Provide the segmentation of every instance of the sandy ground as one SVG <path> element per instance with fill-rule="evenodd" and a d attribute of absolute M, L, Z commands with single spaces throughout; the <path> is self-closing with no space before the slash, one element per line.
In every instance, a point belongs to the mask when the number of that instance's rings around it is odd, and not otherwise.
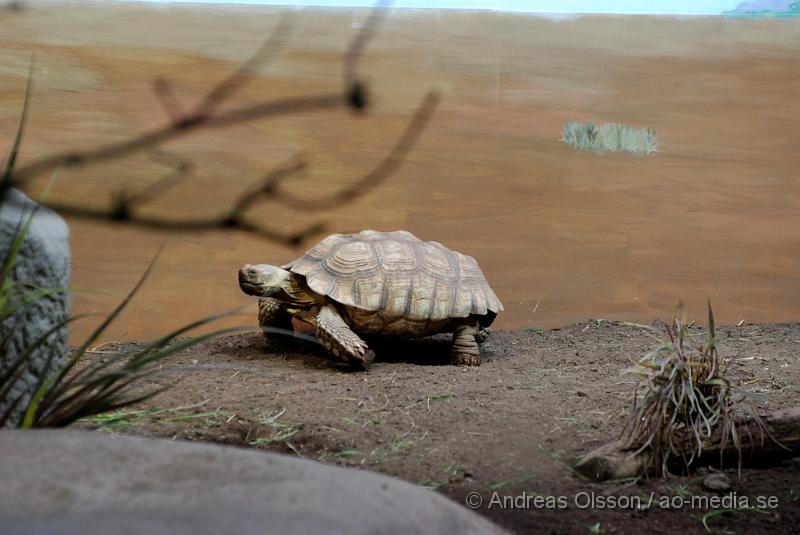
<path fill-rule="evenodd" d="M 635 360 L 654 345 L 653 339 L 641 329 L 627 324 L 596 320 L 555 330 L 494 331 L 482 348 L 483 365 L 471 369 L 448 366 L 448 336 L 417 342 L 376 345 L 378 360 L 369 372 L 347 372 L 328 361 L 315 344 L 286 338 L 266 342 L 259 331 L 223 337 L 176 356 L 147 386 L 171 386 L 162 395 L 122 413 L 79 424 L 109 432 L 238 445 L 386 473 L 435 489 L 461 503 L 481 497 L 479 512 L 517 533 L 702 533 L 704 517 L 711 533 L 794 533 L 800 518 L 800 465 L 796 459 L 768 468 L 744 468 L 740 479 L 734 466 L 724 468 L 732 483 L 730 490 L 716 493 L 703 488 L 704 472 L 652 480 L 590 483 L 571 471 L 575 457 L 617 437 L 631 399 L 635 377 L 625 372 Z M 800 324 L 746 325 L 718 329 L 718 347 L 730 377 L 746 391 L 759 395 L 764 411 L 800 405 Z M 735 511 L 723 512 L 725 502 L 702 502 L 712 496 L 724 499 L 773 500 L 763 512 L 745 511 L 740 500 Z M 104 346 L 89 355 L 88 363 L 108 358 L 112 352 L 129 346 Z"/>
<path fill-rule="evenodd" d="M 497 322 L 498 328 L 554 327 L 598 317 L 645 322 L 670 316 L 677 301 L 683 301 L 692 317 L 703 317 L 707 295 L 724 323 L 796 321 L 800 316 L 800 287 L 797 262 L 800 197 L 797 185 L 797 118 L 800 114 L 800 20 L 642 17 L 586 17 L 555 21 L 528 16 L 483 12 L 394 11 L 366 50 L 360 70 L 373 89 L 375 107 L 363 118 L 341 111 L 252 122 L 176 140 L 162 149 L 196 164 L 193 175 L 141 209 L 145 213 L 180 218 L 220 213 L 268 169 L 301 151 L 310 157 L 311 169 L 288 186 L 304 196 L 340 189 L 370 170 L 397 138 L 414 108 L 430 88 L 441 91 L 442 103 L 420 141 L 396 176 L 349 207 L 320 213 L 296 213 L 269 202 L 254 209 L 251 217 L 276 229 L 297 229 L 322 220 L 331 232 L 403 228 L 476 257 L 507 309 Z M 31 55 L 36 55 L 35 87 L 21 164 L 56 151 L 87 149 L 133 137 L 168 120 L 152 89 L 156 77 L 168 78 L 179 106 L 188 109 L 251 54 L 277 24 L 280 8 L 31 3 L 30 9 L 3 18 L 0 36 L 0 148 L 9 145 L 17 124 Z M 124 317 L 107 332 L 108 340 L 147 340 L 191 320 L 245 303 L 235 283 L 235 271 L 244 263 L 285 262 L 303 252 L 234 233 L 164 234 L 71 219 L 76 312 L 107 311 L 133 286 L 161 241 L 167 242 L 153 276 Z M 298 10 L 294 30 L 285 47 L 225 107 L 248 105 L 268 98 L 327 93 L 341 89 L 342 56 L 367 12 L 346 10 Z M 104 207 L 113 192 L 139 192 L 166 172 L 144 152 L 122 160 L 60 173 L 50 195 L 57 201 Z M 655 129 L 660 148 L 656 156 L 605 155 L 576 151 L 560 141 L 565 121 L 619 122 Z M 242 325 L 255 315 L 253 307 L 229 322 Z M 50 176 L 42 176 L 28 190 L 36 194 Z M 92 328 L 76 324 L 75 343 Z"/>

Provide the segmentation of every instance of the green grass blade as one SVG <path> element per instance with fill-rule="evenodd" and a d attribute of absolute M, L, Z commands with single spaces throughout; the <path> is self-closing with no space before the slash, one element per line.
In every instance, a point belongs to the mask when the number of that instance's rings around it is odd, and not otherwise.
<path fill-rule="evenodd" d="M 0 281 L 2 281 L 3 291 L 6 291 L 5 285 L 10 283 L 11 278 L 10 276 L 16 262 L 16 259 L 23 245 L 25 237 L 31 225 L 38 206 L 34 206 L 25 223 L 22 227 L 17 229 L 15 237 L 3 261 L 3 267 L 0 273 Z"/>
<path fill-rule="evenodd" d="M 220 335 L 245 330 L 245 328 L 226 328 L 166 347 L 158 351 L 133 360 L 121 368 L 102 373 L 113 361 L 107 362 L 104 368 L 97 371 L 91 379 L 78 384 L 75 378 L 71 378 L 58 386 L 48 400 L 48 407 L 54 407 L 48 410 L 43 410 L 41 414 L 43 421 L 49 423 L 62 422 L 56 425 L 65 425 L 85 416 L 97 414 L 110 410 L 104 407 L 120 403 L 125 389 L 134 382 L 150 374 L 139 372 L 143 366 L 159 360 Z"/>
<path fill-rule="evenodd" d="M 72 358 L 68 362 L 61 374 L 61 377 L 70 370 L 77 361 L 100 336 L 113 321 L 126 307 L 144 283 L 152 270 L 159 255 L 163 247 L 162 244 L 146 267 L 145 271 L 136 284 L 120 303 L 104 320 L 92 333 L 80 347 Z"/>
<path fill-rule="evenodd" d="M 66 290 L 59 288 L 38 288 L 26 291 L 18 288 L 27 286 L 27 283 L 11 283 L 8 294 L 0 296 L 0 320 L 20 314 L 29 306 L 44 297 L 61 293 L 66 293 Z M 17 302 L 13 305 L 10 304 L 12 294 L 18 297 Z"/>
<path fill-rule="evenodd" d="M 28 428 L 32 427 L 37 415 L 39 411 L 40 404 L 43 398 L 50 390 L 57 379 L 58 373 L 43 378 L 40 382 L 26 410 L 22 424 L 22 428 Z M 55 348 L 51 348 L 51 352 L 48 356 L 44 369 L 48 370 L 55 356 Z"/>
<path fill-rule="evenodd" d="M 85 353 L 89 346 L 96 341 L 109 325 L 124 309 L 143 284 L 151 271 L 162 248 L 162 244 L 149 263 L 145 271 L 137 283 L 118 306 L 113 310 L 66 362 L 55 374 L 45 379 L 37 389 L 33 399 L 27 410 L 23 426 L 32 426 L 40 413 L 40 407 L 44 413 L 48 411 L 54 401 L 63 390 L 63 388 L 54 388 L 61 384 L 63 378 L 74 366 Z"/>
<path fill-rule="evenodd" d="M 151 352 L 162 348 L 172 340 L 184 333 L 196 328 L 213 322 L 224 317 L 232 315 L 241 310 L 244 306 L 240 306 L 226 312 L 214 315 L 198 320 L 180 328 L 158 339 L 143 349 L 135 350 L 112 356 L 110 360 L 82 370 L 76 374 L 75 379 L 79 379 L 86 380 L 109 366 L 113 362 L 128 358 L 130 362 L 140 359 Z"/>
<path fill-rule="evenodd" d="M 38 348 L 54 333 L 71 322 L 83 318 L 89 314 L 83 314 L 64 319 L 43 334 L 21 353 L 18 357 L 0 376 L 0 400 L 5 397 L 13 384 L 13 380 L 17 370 L 30 356 L 34 351 Z"/>
<path fill-rule="evenodd" d="M 91 404 L 78 404 L 70 411 L 56 414 L 47 419 L 42 422 L 42 427 L 64 427 L 80 419 L 98 415 L 106 412 L 115 411 L 128 406 L 145 401 L 165 391 L 169 387 L 162 387 L 150 391 L 144 394 L 131 398 L 110 398 L 97 400 Z"/>
<path fill-rule="evenodd" d="M 232 328 L 221 329 L 189 340 L 185 340 L 163 348 L 151 354 L 142 355 L 138 358 L 132 360 L 127 366 L 131 369 L 136 370 L 147 364 L 164 358 L 170 355 L 184 350 L 221 335 L 237 332 L 242 332 L 251 329 L 242 327 L 230 327 Z"/>
<path fill-rule="evenodd" d="M 701 518 L 701 522 L 708 533 L 712 531 L 708 524 L 708 521 L 715 517 L 723 514 L 738 513 L 744 513 L 769 514 L 768 512 L 762 509 L 753 507 L 745 507 L 741 508 L 717 509 L 705 513 Z"/>
<path fill-rule="evenodd" d="M 243 309 L 245 305 L 243 305 L 222 313 L 213 315 L 196 321 L 182 327 L 164 336 L 152 343 L 140 352 L 143 355 L 153 351 L 158 350 L 167 345 L 170 341 L 187 332 L 196 328 L 218 320 L 222 318 L 230 316 L 238 312 Z"/>
<path fill-rule="evenodd" d="M 125 365 L 122 369 L 110 373 L 113 374 L 119 374 L 120 377 L 129 377 L 128 381 L 106 381 L 107 383 L 102 389 L 98 391 L 97 396 L 104 397 L 117 395 L 122 390 L 128 386 L 132 378 L 143 376 L 136 373 L 144 366 L 172 355 L 204 342 L 215 337 L 234 332 L 240 332 L 248 329 L 244 328 L 226 328 L 169 346 L 153 354 L 146 355 L 139 359 Z M 101 376 L 93 381 L 94 384 L 101 384 L 106 377 Z"/>
<path fill-rule="evenodd" d="M 715 322 L 712 307 L 710 302 L 710 298 L 707 299 L 708 313 L 708 335 L 709 339 L 708 344 L 709 348 L 713 350 L 716 347 L 715 342 L 716 344 Z"/>
<path fill-rule="evenodd" d="M 10 419 L 11 415 L 27 392 L 23 391 L 9 404 L 5 411 L 0 417 L 0 427 L 5 426 L 5 423 Z"/>
<path fill-rule="evenodd" d="M 23 105 L 21 116 L 14 143 L 2 171 L 2 183 L 0 186 L 0 202 L 4 198 L 5 192 L 12 186 L 13 172 L 19 152 L 27 120 L 31 95 L 33 88 L 33 80 L 34 60 L 32 56 L 30 64 Z"/>

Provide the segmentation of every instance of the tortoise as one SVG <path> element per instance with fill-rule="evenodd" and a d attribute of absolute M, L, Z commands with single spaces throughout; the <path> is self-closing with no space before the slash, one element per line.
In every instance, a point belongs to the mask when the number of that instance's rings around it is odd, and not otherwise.
<path fill-rule="evenodd" d="M 503 307 L 473 257 L 450 250 L 437 242 L 421 240 L 407 231 L 382 232 L 365 230 L 357 234 L 333 234 L 322 240 L 298 258 L 280 267 L 264 264 L 243 266 L 239 272 L 239 285 L 246 294 L 259 296 L 259 321 L 265 335 L 276 328 L 292 329 L 292 316 L 314 325 L 317 338 L 335 359 L 366 370 L 374 359 L 374 354 L 359 335 L 422 337 L 445 332 L 453 332 L 451 363 L 457 365 L 480 365 L 478 341 Z"/>

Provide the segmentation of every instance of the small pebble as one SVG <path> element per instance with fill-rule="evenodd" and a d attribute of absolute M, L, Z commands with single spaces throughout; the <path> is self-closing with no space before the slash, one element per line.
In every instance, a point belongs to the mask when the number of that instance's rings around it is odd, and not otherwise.
<path fill-rule="evenodd" d="M 722 473 L 711 473 L 704 478 L 702 484 L 705 489 L 717 492 L 729 491 L 731 487 L 731 483 L 729 477 Z"/>

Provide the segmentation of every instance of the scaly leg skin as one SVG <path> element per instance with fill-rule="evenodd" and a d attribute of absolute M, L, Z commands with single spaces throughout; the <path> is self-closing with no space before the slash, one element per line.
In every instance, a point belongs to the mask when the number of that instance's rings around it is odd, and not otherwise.
<path fill-rule="evenodd" d="M 476 340 L 478 344 L 482 344 L 483 343 L 488 339 L 490 332 L 489 328 L 484 328 L 482 327 L 477 331 L 476 336 Z"/>
<path fill-rule="evenodd" d="M 451 353 L 451 364 L 459 366 L 477 366 L 481 364 L 479 348 L 476 339 L 479 329 L 477 321 L 470 321 L 456 327 L 453 336 L 453 343 Z"/>
<path fill-rule="evenodd" d="M 275 333 L 277 329 L 282 330 L 287 330 L 290 335 L 293 331 L 291 315 L 286 312 L 283 304 L 279 300 L 269 297 L 259 299 L 259 324 L 265 337 L 270 341 L 273 337 L 270 335 Z"/>
<path fill-rule="evenodd" d="M 321 308 L 316 318 L 316 336 L 331 355 L 337 360 L 365 370 L 369 368 L 374 359 L 374 352 L 370 350 L 365 342 L 354 333 L 340 315 L 334 306 L 328 304 Z"/>

